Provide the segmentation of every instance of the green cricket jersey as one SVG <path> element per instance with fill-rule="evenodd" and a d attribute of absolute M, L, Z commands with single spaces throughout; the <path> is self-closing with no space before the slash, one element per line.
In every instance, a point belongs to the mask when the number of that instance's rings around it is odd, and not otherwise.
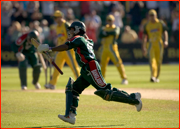
<path fill-rule="evenodd" d="M 93 46 L 94 44 L 92 40 L 86 39 L 84 37 L 80 36 L 76 36 L 74 37 L 64 44 L 68 45 L 68 49 L 70 49 L 74 48 L 75 53 L 76 57 L 76 59 L 80 67 L 81 67 L 85 64 L 92 60 L 96 60 L 95 54 L 94 53 Z"/>

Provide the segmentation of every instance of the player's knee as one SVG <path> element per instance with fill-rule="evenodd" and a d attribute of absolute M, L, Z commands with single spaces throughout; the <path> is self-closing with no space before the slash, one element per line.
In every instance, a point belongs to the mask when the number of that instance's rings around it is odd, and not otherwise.
<path fill-rule="evenodd" d="M 37 65 L 33 67 L 33 72 L 36 73 L 40 73 L 41 71 L 41 65 Z"/>

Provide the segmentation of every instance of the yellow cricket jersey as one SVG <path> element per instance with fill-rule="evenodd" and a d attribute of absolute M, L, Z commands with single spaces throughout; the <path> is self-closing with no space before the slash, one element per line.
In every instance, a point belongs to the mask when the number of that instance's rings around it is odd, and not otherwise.
<path fill-rule="evenodd" d="M 100 37 L 102 38 L 101 43 L 103 46 L 109 46 L 111 44 L 115 44 L 116 43 L 116 39 L 117 39 L 120 33 L 120 28 L 119 28 L 114 25 L 111 27 L 107 24 L 106 26 L 102 28 L 102 32 L 103 31 L 107 32 L 106 35 L 100 34 L 101 36 Z"/>
<path fill-rule="evenodd" d="M 69 24 L 65 21 L 59 26 L 58 24 L 56 27 L 56 33 L 58 38 L 57 43 L 58 41 L 57 45 L 61 45 L 65 43 L 67 39 L 67 29 L 69 26 Z"/>
<path fill-rule="evenodd" d="M 148 42 L 152 44 L 154 46 L 159 45 L 160 42 L 162 45 L 163 41 L 162 39 L 163 35 L 163 33 L 166 29 L 167 30 L 166 26 L 163 21 L 157 19 L 155 23 L 150 22 L 150 21 L 145 24 L 144 29 L 144 34 L 147 34 L 148 36 Z"/>

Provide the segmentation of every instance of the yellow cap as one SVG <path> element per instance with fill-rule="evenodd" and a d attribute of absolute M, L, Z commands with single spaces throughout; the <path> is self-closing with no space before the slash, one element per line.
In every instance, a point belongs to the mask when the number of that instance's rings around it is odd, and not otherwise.
<path fill-rule="evenodd" d="M 63 13 L 59 10 L 57 10 L 55 11 L 53 16 L 56 17 L 63 17 Z"/>
<path fill-rule="evenodd" d="M 149 10 L 148 14 L 151 15 L 157 15 L 157 13 L 154 9 L 150 9 L 152 10 Z"/>
<path fill-rule="evenodd" d="M 106 18 L 106 20 L 110 20 L 114 21 L 115 20 L 114 16 L 110 14 L 110 16 L 109 14 Z"/>

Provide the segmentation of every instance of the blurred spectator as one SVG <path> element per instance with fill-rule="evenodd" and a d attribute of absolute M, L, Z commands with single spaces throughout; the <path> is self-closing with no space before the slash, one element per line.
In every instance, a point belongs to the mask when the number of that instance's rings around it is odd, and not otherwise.
<path fill-rule="evenodd" d="M 18 37 L 22 34 L 21 31 L 21 24 L 17 21 L 16 21 L 12 23 L 12 31 L 11 42 L 15 42 Z"/>
<path fill-rule="evenodd" d="M 158 7 L 158 1 L 146 1 L 146 7 L 148 10 L 153 9 L 157 10 L 156 11 L 157 12 L 158 12 L 157 9 Z"/>
<path fill-rule="evenodd" d="M 72 9 L 70 7 L 67 11 L 67 14 L 65 18 L 67 22 L 71 23 L 70 24 L 74 21 L 75 17 Z"/>
<path fill-rule="evenodd" d="M 139 30 L 138 35 L 140 41 L 142 42 L 143 37 L 143 33 L 144 29 L 143 30 L 144 26 L 140 25 L 142 26 L 139 26 Z"/>
<path fill-rule="evenodd" d="M 48 31 L 50 31 L 48 25 L 48 21 L 45 19 L 43 19 L 41 23 L 42 31 L 41 35 L 42 41 L 42 42 L 48 38 L 50 32 Z"/>
<path fill-rule="evenodd" d="M 27 7 L 27 11 L 29 20 L 32 20 L 32 16 L 33 12 L 35 16 L 35 13 L 37 17 L 37 13 L 35 12 L 39 12 L 39 1 L 29 1 Z M 33 17 L 35 17 L 34 15 Z"/>
<path fill-rule="evenodd" d="M 31 16 L 31 20 L 33 21 L 37 21 L 35 20 L 40 21 L 41 20 L 43 16 L 42 15 L 39 11 L 39 10 L 35 11 L 34 11 Z"/>
<path fill-rule="evenodd" d="M 68 2 L 69 1 L 62 1 L 64 2 L 60 2 L 60 7 L 59 5 L 60 9 L 60 10 L 63 14 L 65 17 L 67 15 L 67 11 L 69 7 Z"/>
<path fill-rule="evenodd" d="M 118 27 L 122 28 L 123 27 L 123 23 L 122 19 L 124 16 L 125 11 L 124 13 L 124 8 L 122 4 L 118 2 L 117 4 L 112 7 L 112 10 L 110 14 L 112 14 L 115 18 L 114 24 Z"/>
<path fill-rule="evenodd" d="M 10 46 L 12 42 L 11 39 L 11 38 L 13 34 L 13 29 L 14 28 L 10 27 L 9 26 L 8 31 L 5 36 L 3 43 L 4 42 L 3 46 L 4 45 L 9 45 Z"/>
<path fill-rule="evenodd" d="M 144 26 L 148 21 L 148 16 L 149 18 L 148 14 L 149 13 L 147 13 L 145 18 L 143 19 L 142 20 L 140 26 Z"/>
<path fill-rule="evenodd" d="M 28 26 L 22 26 L 21 33 L 24 34 L 29 32 L 30 30 Z"/>
<path fill-rule="evenodd" d="M 138 37 L 135 31 L 130 28 L 132 27 L 128 26 L 125 26 L 125 29 L 122 35 L 121 39 L 122 43 L 127 43 L 125 44 L 130 43 L 135 43 L 138 39 Z"/>
<path fill-rule="evenodd" d="M 91 6 L 90 7 L 91 11 L 94 10 L 96 10 L 97 14 L 100 14 L 103 9 L 103 5 L 102 1 L 91 1 Z"/>
<path fill-rule="evenodd" d="M 81 20 L 83 16 L 84 17 L 85 14 L 90 14 L 90 1 L 81 1 L 80 4 L 81 8 L 80 6 L 81 12 Z"/>
<path fill-rule="evenodd" d="M 80 1 L 70 1 L 69 4 L 69 6 L 73 11 L 76 18 L 80 18 L 80 11 L 81 13 L 80 6 Z"/>
<path fill-rule="evenodd" d="M 43 18 L 47 20 L 49 24 L 49 26 L 54 23 L 53 22 L 52 16 L 54 12 L 54 1 L 42 1 L 42 10 Z"/>
<path fill-rule="evenodd" d="M 97 15 L 95 10 L 93 10 L 92 12 L 91 10 L 91 15 L 85 15 L 85 22 L 86 28 L 86 32 L 89 38 L 91 39 L 96 43 L 97 42 L 97 38 L 95 37 L 97 37 L 98 29 L 101 25 L 101 18 Z"/>
<path fill-rule="evenodd" d="M 142 18 L 141 15 L 141 11 L 143 10 L 140 10 L 144 7 L 144 3 L 141 1 L 134 1 L 130 2 L 130 9 L 131 7 L 130 12 L 132 23 L 133 26 L 139 26 L 141 22 Z"/>
<path fill-rule="evenodd" d="M 35 31 L 36 29 L 41 35 L 42 31 L 42 28 L 40 26 L 40 22 L 39 21 L 35 21 L 33 22 L 34 26 Z"/>
<path fill-rule="evenodd" d="M 172 36 L 175 43 L 179 46 L 179 24 L 177 24 L 176 28 L 177 29 L 173 31 Z"/>
<path fill-rule="evenodd" d="M 178 30 L 177 29 L 178 24 L 179 26 L 179 10 L 173 10 L 172 13 L 171 17 L 172 15 L 172 31 Z"/>
<path fill-rule="evenodd" d="M 11 17 L 13 13 L 12 7 L 12 3 L 9 1 L 2 1 L 1 4 L 1 39 L 7 31 L 8 28 L 11 24 Z"/>
<path fill-rule="evenodd" d="M 22 21 L 26 21 L 27 19 L 27 13 L 28 12 L 24 11 L 23 4 L 21 3 L 16 4 L 19 5 L 15 7 L 17 7 L 13 15 L 13 19 L 14 21 L 18 21 L 20 24 Z"/>
<path fill-rule="evenodd" d="M 35 29 L 34 24 L 32 21 L 30 22 L 29 23 L 29 27 L 30 31 L 34 30 Z"/>
<path fill-rule="evenodd" d="M 19 3 L 22 3 L 24 11 L 25 10 L 27 10 L 28 1 L 19 1 Z"/>
<path fill-rule="evenodd" d="M 170 6 L 169 1 L 158 1 L 159 11 L 159 15 L 161 19 L 165 19 L 163 18 L 168 19 L 170 18 Z"/>

